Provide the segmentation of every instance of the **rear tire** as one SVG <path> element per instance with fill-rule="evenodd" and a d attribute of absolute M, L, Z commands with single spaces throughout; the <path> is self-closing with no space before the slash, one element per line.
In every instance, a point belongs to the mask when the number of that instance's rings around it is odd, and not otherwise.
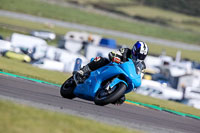
<path fill-rule="evenodd" d="M 95 98 L 94 103 L 95 101 L 96 106 L 97 105 L 103 106 L 106 105 L 110 103 L 112 103 L 116 101 L 123 96 L 125 92 L 127 87 L 126 86 L 125 84 L 120 82 L 121 83 L 119 83 L 115 86 L 117 87 L 112 93 L 105 97 L 100 97 L 100 94 L 102 90 L 99 90 L 96 95 Z"/>
<path fill-rule="evenodd" d="M 62 85 L 60 89 L 60 93 L 63 98 L 65 98 L 72 99 L 76 97 L 73 92 L 76 86 L 75 81 L 74 82 L 72 75 L 70 78 L 65 81 Z"/>

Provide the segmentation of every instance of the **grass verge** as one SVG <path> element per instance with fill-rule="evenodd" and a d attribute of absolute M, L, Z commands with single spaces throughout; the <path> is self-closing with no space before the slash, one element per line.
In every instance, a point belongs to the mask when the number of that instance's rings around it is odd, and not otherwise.
<path fill-rule="evenodd" d="M 132 101 L 137 102 L 153 105 L 166 109 L 172 110 L 183 113 L 197 115 L 195 116 L 200 116 L 200 110 L 183 104 L 177 102 L 164 100 L 155 98 L 148 96 L 144 96 L 140 94 L 132 93 L 130 93 L 126 95 L 126 97 L 127 99 Z"/>
<path fill-rule="evenodd" d="M 103 133 L 101 132 L 108 133 L 113 133 L 111 132 L 120 133 L 124 132 L 127 133 L 139 133 L 139 131 L 133 130 L 128 129 L 117 126 L 112 126 L 91 120 L 75 116 L 64 114 L 53 112 L 26 106 L 24 105 L 15 104 L 8 101 L 0 100 L 0 114 L 1 119 L 0 124 L 0 132 L 13 133 L 81 133 Z"/>
<path fill-rule="evenodd" d="M 37 79 L 46 81 L 58 84 L 62 84 L 70 75 L 69 73 L 64 73 L 56 71 L 51 71 L 43 69 L 40 69 L 29 64 L 17 61 L 17 60 L 10 59 L 2 57 L 0 57 L 0 70 L 6 72 L 12 73 L 15 74 L 32 78 L 36 78 Z"/>
<path fill-rule="evenodd" d="M 34 78 L 39 79 L 53 83 L 60 84 L 62 84 L 70 75 L 71 74 L 57 72 L 55 71 L 50 71 L 41 69 L 34 67 L 29 64 L 22 63 L 18 61 L 9 59 L 2 57 L 0 57 L 0 62 L 1 62 L 0 66 L 0 70 L 2 70 L 5 72 L 9 72 L 11 73 Z M 147 104 L 154 105 L 167 109 L 171 109 L 172 110 L 189 114 L 200 116 L 200 110 L 175 102 L 163 100 L 158 99 L 147 96 L 145 96 L 138 94 L 133 93 L 129 93 L 127 96 L 127 99 L 132 101 L 139 102 Z"/>
<path fill-rule="evenodd" d="M 53 26 L 53 27 L 46 24 L 35 23 L 27 21 L 20 20 L 6 17 L 1 17 L 0 15 L 0 21 L 2 25 L 9 25 L 6 27 L 4 26 L 0 28 L 0 30 L 1 34 L 7 38 L 14 32 L 17 32 L 27 34 L 29 30 L 40 29 L 49 30 L 55 32 L 56 34 L 63 35 L 69 31 L 71 31 L 75 29 L 66 28 L 55 26 Z M 163 50 L 165 50 L 167 54 L 168 55 L 174 57 L 176 56 L 176 52 L 179 50 L 183 51 L 182 52 L 182 58 L 186 58 L 192 60 L 200 62 L 200 57 L 199 59 L 200 54 L 199 51 L 194 51 L 186 50 L 175 48 L 164 46 L 163 46 L 156 44 L 148 44 L 150 49 L 150 54 L 155 54 L 160 55 Z M 130 47 L 133 47 L 131 46 L 134 42 L 132 40 L 126 39 L 123 38 L 110 36 L 102 35 L 102 36 L 116 39 L 119 44 L 125 44 Z M 55 45 L 57 43 L 54 41 L 50 43 L 54 43 L 51 45 Z M 30 29 L 28 30 L 21 30 L 23 29 Z M 15 29 L 15 31 L 13 27 L 17 27 Z M 75 31 L 77 31 L 76 29 Z"/>
<path fill-rule="evenodd" d="M 189 43 L 199 44 L 200 40 L 199 36 L 200 34 L 200 33 L 189 31 L 182 30 L 174 28 L 168 28 L 150 24 L 138 22 L 132 22 L 120 19 L 113 18 L 103 15 L 92 12 L 84 11 L 82 10 L 69 7 L 57 5 L 39 1 L 40 0 L 20 0 L 20 2 L 16 0 L 2 0 L 1 2 L 0 9 L 8 10 L 13 11 L 25 13 L 45 17 L 57 19 L 72 22 L 84 24 L 94 26 L 100 27 L 108 29 L 112 29 L 137 34 L 148 36 L 151 36 L 160 38 L 184 42 Z"/>

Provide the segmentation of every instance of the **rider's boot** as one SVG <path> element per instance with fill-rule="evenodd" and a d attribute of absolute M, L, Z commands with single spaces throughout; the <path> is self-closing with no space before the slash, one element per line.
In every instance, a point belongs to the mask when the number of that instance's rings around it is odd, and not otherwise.
<path fill-rule="evenodd" d="M 87 64 L 86 66 L 85 66 L 79 70 L 78 71 L 74 71 L 73 74 L 74 76 L 75 74 L 75 77 L 78 82 L 79 83 L 83 83 L 84 81 L 89 75 L 91 71 L 91 70 Z"/>

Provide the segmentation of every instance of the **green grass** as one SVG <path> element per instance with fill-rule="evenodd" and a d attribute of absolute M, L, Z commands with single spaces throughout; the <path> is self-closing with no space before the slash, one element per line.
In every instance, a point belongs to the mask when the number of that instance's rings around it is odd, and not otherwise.
<path fill-rule="evenodd" d="M 0 34 L 4 36 L 2 37 L 9 38 L 12 34 L 12 33 L 16 32 L 18 33 L 25 34 L 29 35 L 31 30 L 43 30 L 52 31 L 56 33 L 58 35 L 56 39 L 52 41 L 48 41 L 46 42 L 50 45 L 57 45 L 59 38 L 60 40 L 60 35 L 63 35 L 69 31 L 70 31 L 70 29 L 64 28 L 57 26 L 52 25 L 48 23 L 43 23 L 45 24 L 38 23 L 16 19 L 5 17 L 0 16 L 0 24 L 1 22 L 0 29 Z M 73 30 L 72 28 L 71 30 Z"/>
<path fill-rule="evenodd" d="M 53 26 L 49 27 L 48 25 L 44 24 L 35 23 L 27 21 L 17 20 L 19 19 L 14 19 L 6 17 L 0 17 L 0 22 L 3 24 L 5 24 L 18 27 L 20 29 L 13 31 L 13 30 L 12 26 L 10 29 L 9 27 L 0 28 L 1 36 L 2 34 L 5 38 L 9 38 L 9 37 L 13 32 L 17 32 L 25 34 L 28 34 L 28 32 L 22 32 L 19 27 L 27 29 L 25 28 L 32 29 L 44 29 L 52 31 L 56 33 L 56 34 L 63 35 L 70 31 L 74 30 L 75 29 L 66 28 L 55 26 Z M 200 62 L 200 57 L 199 59 L 200 54 L 198 51 L 194 51 L 186 50 L 175 48 L 165 46 L 161 46 L 156 44 L 150 44 L 152 43 L 148 44 L 150 49 L 150 54 L 155 54 L 160 55 L 163 50 L 165 50 L 167 54 L 168 55 L 174 57 L 176 56 L 176 52 L 179 50 L 183 51 L 182 52 L 182 58 L 186 58 L 192 60 Z M 129 46 L 127 47 L 132 47 L 132 46 L 134 42 L 135 41 L 123 38 L 111 36 L 106 35 L 102 35 L 102 36 L 116 39 L 118 44 L 123 44 Z M 56 45 L 57 41 L 57 40 L 53 41 L 47 42 L 52 45 Z M 76 29 L 75 31 L 77 31 Z"/>
<path fill-rule="evenodd" d="M 8 72 L 19 75 L 28 77 L 35 78 L 37 79 L 46 81 L 58 84 L 62 84 L 70 75 L 69 73 L 65 73 L 56 71 L 51 71 L 43 69 L 40 69 L 31 65 L 31 64 L 24 63 L 17 60 L 9 59 L 4 57 L 0 57 L 0 70 L 5 71 L 3 72 Z"/>
<path fill-rule="evenodd" d="M 75 116 L 64 114 L 53 112 L 26 106 L 26 105 L 15 104 L 8 101 L 0 100 L 0 115 L 1 119 L 0 124 L 0 132 L 3 133 L 3 132 L 8 133 L 81 133 L 114 133 L 139 133 L 139 131 L 133 130 L 128 129 L 117 126 L 112 126 L 91 120 Z"/>
<path fill-rule="evenodd" d="M 34 78 L 58 84 L 62 84 L 71 74 L 67 73 L 63 73 L 54 71 L 50 71 L 41 69 L 34 67 L 29 64 L 23 63 L 18 61 L 5 58 L 4 57 L 0 57 L 0 62 L 1 62 L 0 66 L 0 70 L 2 70 L 5 72 L 9 72 L 11 73 Z M 200 110 L 175 102 L 162 100 L 146 96 L 139 95 L 139 94 L 130 93 L 126 96 L 128 100 L 132 100 L 138 102 L 146 103 L 147 104 L 156 105 L 167 109 L 171 109 L 177 111 L 195 115 L 200 116 Z"/>
<path fill-rule="evenodd" d="M 169 56 L 176 57 L 176 55 L 177 51 L 181 51 L 181 58 L 184 59 L 189 59 L 195 61 L 200 62 L 200 58 L 198 57 L 200 57 L 200 53 L 199 51 L 185 50 L 178 48 L 173 48 L 165 46 L 160 47 L 160 46 L 152 44 L 149 44 L 150 52 L 150 53 L 160 55 L 163 50 L 167 52 L 165 53 Z"/>
<path fill-rule="evenodd" d="M 118 0 L 75 0 L 78 4 L 86 6 L 90 6 L 97 5 L 100 3 L 101 7 L 105 9 L 111 9 L 114 11 L 123 13 L 132 17 L 138 16 L 143 18 L 147 20 L 144 21 L 153 20 L 159 23 L 159 21 L 164 23 L 168 25 L 169 26 L 175 27 L 186 30 L 191 30 L 197 32 L 199 32 L 200 30 L 199 25 L 200 27 L 200 18 L 198 17 L 191 16 L 180 13 L 174 12 L 175 11 L 165 10 L 163 9 L 158 7 L 146 6 L 145 5 L 141 0 L 140 1 L 136 0 L 122 0 L 124 1 Z M 62 2 L 62 0 L 58 0 L 56 1 Z M 69 1 L 71 0 L 67 0 L 65 1 Z M 178 5 L 173 5 L 176 6 Z"/>
<path fill-rule="evenodd" d="M 1 0 L 0 9 L 10 10 L 14 11 L 27 13 L 35 15 L 53 18 L 72 22 L 81 23 L 89 25 L 128 32 L 137 34 L 146 35 L 190 43 L 199 44 L 200 41 L 198 29 L 193 25 L 188 27 L 188 29 L 193 28 L 191 32 L 185 31 L 185 27 L 176 26 L 179 28 L 166 28 L 149 24 L 125 21 L 111 18 L 93 13 L 66 7 L 62 7 L 45 3 L 42 3 L 37 0 Z M 76 133 L 77 132 L 96 132 L 136 132 L 121 128 L 114 127 L 77 117 L 68 115 L 61 114 L 28 107 L 27 106 L 14 104 L 7 101 L 0 101 L 0 115 L 1 119 L 0 124 L 0 132 L 14 133 L 33 132 L 51 132 L 55 133 L 70 132 Z M 0 57 L 0 70 L 11 73 L 38 79 L 58 84 L 62 84 L 70 75 L 69 73 L 64 73 L 39 69 L 28 64 L 14 60 Z M 200 116 L 200 111 L 194 108 L 174 102 L 157 99 L 146 96 L 142 96 L 138 94 L 128 93 L 127 99 L 135 101 L 159 106 L 161 107 L 195 115 Z M 74 30 L 61 27 L 53 26 L 49 26 L 49 24 L 41 24 L 18 20 L 4 17 L 0 17 L 0 22 L 3 23 L 33 29 L 42 29 L 51 30 L 59 34 L 65 34 L 67 31 Z M 155 44 L 149 44 L 150 49 L 150 53 L 159 54 L 164 48 L 169 56 L 175 56 L 177 49 L 162 46 L 162 47 Z M 182 50 L 182 57 L 192 59 L 200 62 L 199 52 Z M 134 42 L 127 39 L 117 37 L 107 36 L 108 37 L 115 38 L 119 44 L 125 44 L 129 46 Z M 13 30 L 8 28 L 4 28 L 0 27 L 0 32 L 5 38 L 12 34 Z M 188 22 L 194 22 L 193 20 Z M 17 29 L 16 32 L 20 32 Z M 26 34 L 26 32 L 21 32 Z"/>
<path fill-rule="evenodd" d="M 88 5 L 92 3 L 94 4 L 95 3 L 99 3 L 114 4 L 118 4 L 123 3 L 130 4 L 134 1 L 136 0 L 123 0 L 123 2 L 120 0 L 74 0 L 75 1 L 80 4 L 84 5 Z M 64 0 L 66 1 L 70 1 L 69 2 L 73 0 Z M 57 0 L 60 1 L 62 0 Z"/>
<path fill-rule="evenodd" d="M 187 30 L 191 30 L 197 32 L 199 32 L 200 30 L 200 18 L 198 17 L 190 16 L 185 14 L 172 11 L 168 10 L 165 10 L 161 7 L 162 8 L 150 6 L 145 5 L 141 0 L 140 1 L 136 0 L 122 0 L 124 1 L 118 0 L 73 0 L 76 1 L 79 5 L 90 6 L 97 5 L 101 5 L 101 7 L 105 9 L 109 9 L 114 11 L 123 13 L 132 17 L 138 16 L 143 18 L 147 20 L 144 21 L 153 20 L 158 23 L 159 23 L 159 21 L 164 23 L 168 26 L 176 27 L 182 29 Z M 59 1 L 61 4 L 62 0 L 61 0 L 56 0 Z M 65 0 L 70 2 L 72 0 Z M 178 5 L 174 5 L 174 7 L 176 6 Z"/>
<path fill-rule="evenodd" d="M 11 36 L 11 34 L 15 31 L 11 30 L 10 30 L 3 28 L 0 27 L 0 33 L 3 37 L 4 39 Z"/>
<path fill-rule="evenodd" d="M 91 12 L 81 10 L 62 6 L 49 4 L 44 2 L 41 2 L 37 0 L 20 0 L 20 2 L 17 0 L 2 0 L 0 7 L 0 9 L 8 10 L 26 13 L 40 16 L 52 18 L 67 21 L 84 24 L 94 26 L 100 27 L 108 29 L 112 29 L 122 31 L 138 34 L 155 37 L 185 42 L 190 43 L 199 44 L 200 40 L 199 35 L 200 37 L 200 33 L 186 31 L 174 28 L 167 28 L 150 24 L 137 22 L 132 22 L 119 19 L 111 18 L 110 17 Z"/>
<path fill-rule="evenodd" d="M 188 59 L 194 61 L 200 62 L 200 57 L 199 59 L 200 53 L 199 51 L 196 51 L 188 50 L 177 48 L 165 46 L 163 46 L 156 44 L 148 43 L 149 48 L 149 52 L 150 54 L 161 55 L 162 52 L 165 51 L 167 56 L 177 57 L 176 56 L 177 51 L 181 51 L 181 58 L 184 59 Z M 131 40 L 118 37 L 109 36 L 105 36 L 107 37 L 116 39 L 119 44 L 124 44 L 130 48 L 132 48 L 132 45 L 137 41 L 135 40 L 136 41 Z"/>
<path fill-rule="evenodd" d="M 153 105 L 155 105 L 159 107 L 172 110 L 188 114 L 192 114 L 198 116 L 200 116 L 200 110 L 183 104 L 177 102 L 164 100 L 155 98 L 148 96 L 144 96 L 140 94 L 132 93 L 130 93 L 126 95 L 126 98 L 129 100 L 133 100 L 131 101 L 137 102 Z"/>
<path fill-rule="evenodd" d="M 134 17 L 135 16 L 139 16 L 147 19 L 156 20 L 154 21 L 158 20 L 162 21 L 168 25 L 172 26 L 170 27 L 175 27 L 180 29 L 194 31 L 198 33 L 199 33 L 200 29 L 200 19 L 199 17 L 195 17 L 186 15 L 183 14 L 170 11 L 164 10 L 157 8 L 150 7 L 144 6 L 132 5 L 134 6 L 123 7 L 119 7 L 115 10 L 123 12 L 129 15 Z"/>
<path fill-rule="evenodd" d="M 31 30 L 31 29 L 40 30 L 46 30 L 53 31 L 58 34 L 64 34 L 69 31 L 67 28 L 65 28 L 53 25 L 49 23 L 40 23 L 27 21 L 13 18 L 6 17 L 0 16 L 0 23 L 4 24 L 8 24 L 8 25 L 20 27 Z"/>

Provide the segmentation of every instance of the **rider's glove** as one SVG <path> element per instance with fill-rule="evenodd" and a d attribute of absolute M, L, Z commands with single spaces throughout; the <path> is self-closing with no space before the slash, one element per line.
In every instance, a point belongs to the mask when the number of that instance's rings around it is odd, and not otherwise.
<path fill-rule="evenodd" d="M 142 61 L 143 62 L 138 61 L 137 63 L 136 61 L 136 70 L 137 74 L 141 74 L 142 73 L 145 68 L 146 70 L 146 66 L 144 62 Z"/>
<path fill-rule="evenodd" d="M 119 63 L 121 62 L 121 59 L 118 57 L 113 57 L 112 60 L 112 62 Z"/>

